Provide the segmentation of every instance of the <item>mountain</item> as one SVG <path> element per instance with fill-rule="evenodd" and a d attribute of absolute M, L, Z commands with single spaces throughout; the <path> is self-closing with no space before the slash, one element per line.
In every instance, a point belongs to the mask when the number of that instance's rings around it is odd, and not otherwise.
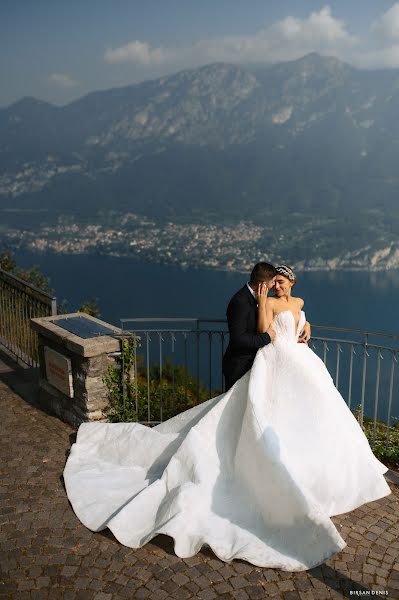
<path fill-rule="evenodd" d="M 384 218 L 389 212 L 396 213 L 399 188 L 399 70 L 362 71 L 331 57 L 324 57 L 313 53 L 298 60 L 265 67 L 246 68 L 224 63 L 212 64 L 134 85 L 91 93 L 61 108 L 32 98 L 25 98 L 0 111 L 0 208 L 24 208 L 92 214 L 100 210 L 130 211 L 162 219 L 217 220 L 268 219 L 275 214 L 286 215 L 292 212 L 322 216 L 370 214 L 366 211 L 378 211 Z"/>

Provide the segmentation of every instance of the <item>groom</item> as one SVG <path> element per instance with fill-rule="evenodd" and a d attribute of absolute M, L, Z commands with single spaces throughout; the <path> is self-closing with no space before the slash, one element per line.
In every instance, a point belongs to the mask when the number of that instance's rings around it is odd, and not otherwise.
<path fill-rule="evenodd" d="M 250 281 L 243 286 L 231 299 L 227 308 L 227 317 L 229 332 L 229 343 L 223 358 L 223 372 L 225 379 L 225 387 L 226 391 L 251 368 L 258 349 L 270 343 L 276 335 L 272 325 L 270 325 L 266 333 L 257 333 L 257 320 L 258 316 L 257 301 L 257 291 L 260 283 L 266 283 L 269 289 L 273 288 L 277 272 L 275 267 L 265 262 L 259 262 L 253 268 L 250 277 Z M 310 338 L 310 325 L 308 334 Z"/>

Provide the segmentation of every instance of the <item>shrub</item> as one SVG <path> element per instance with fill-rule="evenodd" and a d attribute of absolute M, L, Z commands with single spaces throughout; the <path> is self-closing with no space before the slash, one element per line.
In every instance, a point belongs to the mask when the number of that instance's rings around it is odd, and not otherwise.
<path fill-rule="evenodd" d="M 103 380 L 108 389 L 110 403 L 111 407 L 107 415 L 110 422 L 122 422 L 139 421 L 144 422 L 165 420 L 196 405 L 201 402 L 209 399 L 209 393 L 202 383 L 197 381 L 187 372 L 183 366 L 173 365 L 170 360 L 166 361 L 162 368 L 162 381 L 160 366 L 156 364 L 151 365 L 148 374 L 142 363 L 142 357 L 136 352 L 140 346 L 140 340 L 138 336 L 123 340 L 121 354 L 115 358 L 115 364 L 109 366 Z M 135 356 L 137 364 L 137 376 L 135 376 Z"/>
<path fill-rule="evenodd" d="M 378 419 L 376 423 L 375 437 L 373 443 L 374 431 L 374 420 L 364 415 L 362 429 L 367 438 L 375 456 L 388 467 L 399 471 L 399 419 L 392 417 L 397 423 L 389 426 Z M 360 425 L 361 406 L 360 404 L 354 409 L 353 413 Z M 387 444 L 387 432 L 389 435 Z"/>

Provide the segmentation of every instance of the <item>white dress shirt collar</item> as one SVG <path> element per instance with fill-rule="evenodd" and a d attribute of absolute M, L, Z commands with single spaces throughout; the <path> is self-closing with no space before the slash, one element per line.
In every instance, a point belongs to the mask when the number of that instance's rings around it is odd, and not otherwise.
<path fill-rule="evenodd" d="M 249 290 L 256 301 L 257 301 L 257 299 L 254 291 L 249 284 L 249 282 L 246 283 L 246 284 Z"/>

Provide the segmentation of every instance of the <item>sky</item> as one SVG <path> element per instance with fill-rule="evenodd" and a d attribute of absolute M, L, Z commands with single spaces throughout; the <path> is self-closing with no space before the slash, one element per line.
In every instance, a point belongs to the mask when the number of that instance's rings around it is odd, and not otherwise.
<path fill-rule="evenodd" d="M 0 0 L 0 107 L 5 107 L 27 95 L 59 105 L 64 105 L 92 91 L 127 85 L 177 72 L 181 70 L 219 61 L 243 64 L 272 63 L 296 59 L 312 51 L 339 58 L 359 68 L 399 68 L 399 3 L 391 0 L 337 0 L 328 2 L 309 0 Z"/>

